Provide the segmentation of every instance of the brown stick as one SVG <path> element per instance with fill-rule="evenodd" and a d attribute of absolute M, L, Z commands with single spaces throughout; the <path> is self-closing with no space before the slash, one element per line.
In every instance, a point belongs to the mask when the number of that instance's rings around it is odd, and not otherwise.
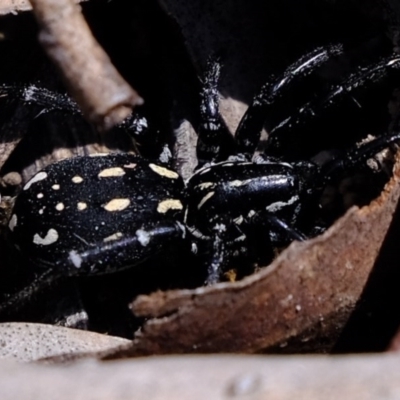
<path fill-rule="evenodd" d="M 138 95 L 121 76 L 112 64 L 109 58 L 93 36 L 80 11 L 80 6 L 76 5 L 73 0 L 30 0 L 35 15 L 41 27 L 39 40 L 50 57 L 61 71 L 71 94 L 80 106 L 84 114 L 89 121 L 96 125 L 99 130 L 108 130 L 128 116 L 134 106 L 142 104 L 143 100 Z"/>
<path fill-rule="evenodd" d="M 31 5 L 29 1 L 30 0 L 0 0 L 0 15 L 4 15 L 12 13 L 13 14 L 20 12 L 28 11 L 32 9 Z M 77 3 L 83 2 L 89 0 L 73 0 Z"/>

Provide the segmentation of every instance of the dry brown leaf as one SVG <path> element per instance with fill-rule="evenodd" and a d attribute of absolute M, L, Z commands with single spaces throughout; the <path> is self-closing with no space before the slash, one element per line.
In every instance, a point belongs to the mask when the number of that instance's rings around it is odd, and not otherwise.
<path fill-rule="evenodd" d="M 21 361 L 34 361 L 45 358 L 55 357 L 61 355 L 65 356 L 82 352 L 89 354 L 100 352 L 124 345 L 129 344 L 128 340 L 96 333 L 62 327 L 42 324 L 26 323 L 0 323 L 0 358 L 12 358 Z"/>
<path fill-rule="evenodd" d="M 0 169 L 5 162 L 6 162 L 9 156 L 18 144 L 19 143 L 19 140 L 14 141 L 5 143 L 0 143 Z"/>
<path fill-rule="evenodd" d="M 400 328 L 396 333 L 394 337 L 392 339 L 387 350 L 389 352 L 395 352 L 399 353 L 400 351 Z"/>

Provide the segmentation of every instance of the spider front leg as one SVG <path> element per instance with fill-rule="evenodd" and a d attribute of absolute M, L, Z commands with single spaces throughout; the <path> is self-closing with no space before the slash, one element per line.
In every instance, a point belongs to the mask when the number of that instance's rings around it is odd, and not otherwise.
<path fill-rule="evenodd" d="M 270 264 L 276 255 L 276 250 L 286 246 L 293 241 L 303 241 L 307 239 L 305 235 L 297 229 L 293 227 L 291 223 L 286 222 L 283 218 L 265 210 L 259 210 L 251 217 L 246 219 L 245 223 L 241 225 L 242 236 L 237 239 L 241 240 L 242 254 L 245 250 L 244 254 L 253 269 L 255 265 L 260 266 L 265 266 Z"/>
<path fill-rule="evenodd" d="M 321 166 L 314 164 L 314 171 L 310 174 L 304 175 L 301 194 L 302 200 L 302 207 L 295 219 L 295 228 L 300 229 L 310 235 L 310 237 L 322 233 L 326 228 L 326 226 L 314 226 L 320 205 L 321 196 L 326 187 L 331 183 L 339 181 L 350 174 L 363 168 L 367 168 L 366 162 L 382 151 L 386 149 L 393 143 L 399 144 L 400 140 L 400 132 L 395 133 L 385 135 L 366 143 L 354 146 L 339 156 L 327 162 Z"/>
<path fill-rule="evenodd" d="M 354 146 L 350 149 L 341 157 L 334 158 L 322 166 L 320 170 L 319 179 L 315 180 L 315 185 L 320 187 L 325 186 L 331 181 L 345 174 L 350 170 L 354 170 L 371 158 L 383 150 L 389 147 L 393 143 L 398 143 L 400 140 L 400 132 L 396 132 L 391 134 L 387 134 L 359 146 Z"/>
<path fill-rule="evenodd" d="M 299 104 L 298 94 L 306 93 L 310 90 L 300 90 L 310 85 L 305 78 L 313 73 L 332 57 L 342 53 L 342 47 L 338 45 L 334 45 L 324 48 L 319 48 L 302 57 L 286 69 L 283 75 L 271 83 L 266 83 L 261 89 L 260 93 L 255 96 L 251 105 L 243 117 L 237 129 L 234 141 L 229 133 L 221 117 L 218 104 L 219 100 L 218 84 L 221 71 L 220 61 L 212 60 L 207 63 L 206 72 L 203 79 L 203 85 L 200 95 L 201 101 L 200 116 L 202 121 L 199 126 L 197 152 L 200 167 L 207 162 L 221 161 L 234 154 L 241 155 L 246 159 L 250 159 L 254 152 L 259 141 L 262 128 L 266 121 L 272 127 L 281 120 L 282 114 L 278 110 L 285 109 L 284 115 Z"/>
<path fill-rule="evenodd" d="M 233 137 L 229 132 L 223 121 L 219 111 L 219 92 L 218 87 L 221 69 L 221 63 L 217 60 L 213 59 L 207 62 L 206 71 L 202 80 L 202 88 L 200 94 L 200 124 L 198 128 L 197 156 L 199 168 L 206 163 L 218 162 L 225 159 L 231 154 L 234 143 Z"/>
<path fill-rule="evenodd" d="M 25 107 L 30 107 L 33 111 L 33 119 L 41 115 L 53 113 L 61 113 L 63 117 L 74 116 L 82 116 L 82 113 L 75 101 L 67 95 L 57 92 L 32 84 L 27 85 L 9 84 L 0 84 L 0 99 L 12 104 L 19 102 Z M 154 159 L 158 159 L 165 164 L 169 164 L 172 156 L 170 151 L 159 131 L 147 117 L 148 113 L 144 107 L 136 107 L 134 112 L 130 115 L 121 123 L 111 130 L 117 135 L 128 134 L 133 140 L 135 149 L 144 157 Z"/>
<path fill-rule="evenodd" d="M 210 285 L 217 283 L 221 280 L 222 273 L 228 269 L 235 244 L 237 248 L 240 244 L 246 251 L 246 257 L 253 260 L 260 265 L 264 265 L 270 262 L 273 257 L 273 249 L 280 246 L 286 245 L 294 240 L 303 241 L 308 239 L 302 232 L 291 226 L 282 219 L 266 211 L 261 211 L 250 218 L 241 228 L 241 235 L 236 237 L 233 241 L 228 241 L 229 232 L 237 231 L 238 227 L 231 223 L 216 223 L 212 231 L 212 250 L 209 257 L 206 260 L 208 275 L 205 284 Z"/>
<path fill-rule="evenodd" d="M 42 108 L 41 113 L 53 111 L 63 111 L 72 115 L 81 114 L 81 112 L 75 101 L 74 101 L 68 96 L 64 94 L 58 93 L 42 87 L 39 87 L 33 84 L 24 85 L 0 84 L 0 98 L 4 98 L 10 102 L 18 100 L 28 105 L 34 105 Z"/>
<path fill-rule="evenodd" d="M 373 90 L 384 89 L 390 93 L 393 91 L 393 76 L 398 77 L 400 66 L 400 56 L 395 54 L 359 69 L 344 80 L 338 84 L 332 85 L 324 95 L 302 105 L 289 117 L 282 120 L 271 129 L 268 139 L 266 151 L 270 155 L 279 156 L 283 154 L 289 158 L 297 158 L 298 148 L 303 148 L 302 144 L 307 142 L 306 154 L 301 153 L 301 157 L 315 155 L 323 144 L 324 148 L 335 147 L 342 142 L 354 138 L 354 134 L 348 136 L 348 132 L 358 130 L 367 121 L 367 128 L 370 133 L 372 122 L 366 118 L 366 113 L 363 109 L 368 102 L 368 92 Z M 336 134 L 315 135 L 308 140 L 304 138 L 304 133 L 309 135 L 314 131 L 320 131 L 318 123 L 326 130 L 331 124 Z M 351 109 L 351 119 L 343 117 L 338 121 L 337 115 L 349 115 Z M 374 116 L 379 115 L 376 110 Z M 327 121 L 331 121 L 328 126 Z"/>
<path fill-rule="evenodd" d="M 310 82 L 306 78 L 318 69 L 325 63 L 333 57 L 342 54 L 342 47 L 339 45 L 333 45 L 325 48 L 318 48 L 302 57 L 286 69 L 284 73 L 272 82 L 268 82 L 262 86 L 261 90 L 254 98 L 251 104 L 241 120 L 237 129 L 235 137 L 237 144 L 239 153 L 247 154 L 251 156 L 254 152 L 258 144 L 263 126 L 267 123 L 267 131 L 271 128 L 279 121 L 290 113 L 290 110 L 297 105 L 303 96 L 303 93 L 309 93 Z"/>
<path fill-rule="evenodd" d="M 260 243 L 260 238 L 266 238 L 265 232 L 261 233 L 259 229 L 257 229 L 256 237 L 246 230 L 246 232 L 238 229 L 238 228 L 233 221 L 225 220 L 221 219 L 219 222 L 215 223 L 211 231 L 209 247 L 209 254 L 205 261 L 205 265 L 207 269 L 207 277 L 205 281 L 205 285 L 212 285 L 221 281 L 222 274 L 227 271 L 232 260 L 233 253 L 240 252 L 240 247 L 242 247 L 242 252 L 244 249 L 247 257 L 251 251 L 248 246 L 250 242 L 254 239 L 254 242 Z M 271 259 L 270 247 L 268 247 L 267 255 L 267 259 Z M 264 252 L 258 252 L 256 253 L 263 259 L 265 259 Z M 249 233 L 249 236 L 245 233 Z"/>

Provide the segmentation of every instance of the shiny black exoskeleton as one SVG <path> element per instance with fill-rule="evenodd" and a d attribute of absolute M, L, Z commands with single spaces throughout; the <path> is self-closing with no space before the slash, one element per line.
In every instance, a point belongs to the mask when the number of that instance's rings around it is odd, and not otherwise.
<path fill-rule="evenodd" d="M 323 190 L 331 182 L 358 168 L 370 158 L 393 143 L 400 141 L 400 132 L 392 135 L 384 136 L 349 150 L 339 158 L 331 160 L 321 167 L 312 162 L 298 162 L 288 163 L 276 161 L 265 161 L 259 164 L 235 161 L 222 162 L 202 169 L 195 173 L 187 185 L 188 203 L 185 215 L 185 223 L 189 231 L 200 241 L 208 241 L 212 249 L 208 263 L 208 284 L 217 282 L 233 256 L 241 249 L 248 255 L 253 250 L 252 258 L 262 262 L 263 258 L 268 259 L 273 248 L 284 246 L 295 240 L 303 240 L 315 234 L 314 222 Z"/>
<path fill-rule="evenodd" d="M 96 157 L 85 156 L 52 164 L 34 176 L 25 186 L 18 197 L 9 224 L 9 232 L 14 244 L 32 260 L 47 280 L 70 275 L 91 275 L 115 271 L 136 265 L 160 250 L 171 240 L 192 242 L 194 250 L 201 246 L 205 267 L 208 271 L 207 284 L 216 283 L 232 258 L 239 254 L 260 261 L 275 246 L 287 245 L 293 240 L 303 240 L 313 234 L 315 212 L 318 208 L 322 191 L 329 182 L 364 164 L 366 160 L 400 139 L 400 134 L 383 136 L 360 146 L 355 145 L 339 157 L 330 160 L 321 165 L 306 161 L 287 162 L 263 155 L 252 161 L 252 156 L 259 140 L 261 127 L 266 118 L 271 130 L 282 122 L 282 101 L 292 104 L 286 109 L 289 113 L 305 100 L 298 91 L 305 79 L 328 60 L 341 52 L 340 46 L 331 46 L 308 54 L 292 65 L 275 81 L 264 86 L 240 124 L 234 141 L 225 133 L 218 109 L 218 80 L 221 66 L 217 62 L 211 63 L 205 76 L 201 96 L 201 113 L 203 121 L 199 129 L 198 155 L 200 167 L 186 183 L 186 188 L 177 173 L 164 165 L 127 154 L 103 155 Z M 350 96 L 359 87 L 375 82 L 375 73 L 364 74 L 350 86 L 342 87 Z M 400 67 L 400 59 L 394 56 L 379 65 L 382 80 L 386 71 Z M 375 63 L 368 71 L 378 68 Z"/>
<path fill-rule="evenodd" d="M 184 186 L 183 181 L 177 173 L 165 167 L 130 154 L 114 154 L 77 157 L 52 164 L 35 175 L 23 188 L 15 204 L 9 225 L 13 240 L 37 264 L 51 267 L 54 274 L 60 273 L 65 276 L 99 274 L 113 272 L 136 264 L 156 253 L 170 240 L 181 238 L 185 232 L 179 221 L 183 219 L 183 205 L 180 199 Z"/>
<path fill-rule="evenodd" d="M 356 100 L 359 94 L 377 86 L 393 81 L 393 76 L 399 75 L 400 57 L 396 54 L 380 60 L 373 64 L 361 67 L 340 83 L 336 83 L 312 100 L 306 97 L 310 77 L 332 58 L 342 54 L 341 45 L 317 49 L 301 58 L 292 65 L 277 79 L 264 85 L 243 117 L 234 136 L 233 144 L 219 115 L 217 82 L 220 74 L 219 62 L 211 62 L 204 80 L 201 109 L 204 121 L 199 130 L 198 159 L 204 168 L 196 172 L 187 184 L 188 204 L 185 223 L 198 240 L 210 241 L 213 249 L 208 262 L 208 284 L 219 280 L 221 272 L 226 268 L 230 258 L 243 251 L 254 260 L 265 261 L 271 248 L 289 244 L 293 240 L 302 240 L 325 228 L 315 226 L 315 220 L 324 188 L 335 179 L 341 178 L 365 164 L 366 160 L 398 140 L 399 134 L 384 136 L 364 145 L 352 147 L 320 164 L 304 161 L 286 161 L 284 155 L 295 152 L 296 148 L 290 150 L 290 140 L 285 142 L 286 129 L 295 136 L 305 124 L 334 112 L 340 104 L 349 100 L 361 107 Z M 253 158 L 264 125 L 269 132 L 265 153 Z M 228 152 L 231 160 L 207 166 L 209 162 L 217 162 L 225 158 Z M 336 142 L 327 137 L 328 149 Z M 307 146 L 314 150 L 313 142 Z"/>
<path fill-rule="evenodd" d="M 33 280 L 7 292 L 0 306 L 0 312 L 6 312 L 22 305 L 36 292 L 40 291 L 53 282 L 69 277 L 90 276 L 116 272 L 138 264 L 153 256 L 170 244 L 178 243 L 184 239 L 186 231 L 182 223 L 184 208 L 182 197 L 184 186 L 182 178 L 174 171 L 157 161 L 153 162 L 131 154 L 118 153 L 76 157 L 51 164 L 36 174 L 25 184 L 17 198 L 8 225 L 9 237 L 19 251 L 28 259 L 24 263 Z"/>

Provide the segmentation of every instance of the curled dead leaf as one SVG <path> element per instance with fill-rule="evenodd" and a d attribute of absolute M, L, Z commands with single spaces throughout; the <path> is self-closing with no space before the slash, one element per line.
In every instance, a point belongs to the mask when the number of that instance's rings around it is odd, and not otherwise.
<path fill-rule="evenodd" d="M 381 195 L 368 206 L 361 208 L 353 207 L 327 231 L 322 235 L 303 243 L 294 243 L 286 250 L 267 268 L 237 283 L 222 283 L 211 287 L 155 293 L 148 296 L 139 296 L 131 306 L 136 315 L 149 318 L 137 335 L 128 354 L 134 355 L 197 352 L 264 352 L 287 346 L 286 351 L 297 351 L 307 349 L 326 351 L 331 349 L 344 327 L 361 296 L 374 266 L 397 205 L 400 193 L 400 164 L 397 160 L 393 177 L 385 187 Z"/>
<path fill-rule="evenodd" d="M 19 361 L 36 361 L 45 358 L 53 358 L 62 355 L 64 357 L 82 352 L 88 355 L 90 355 L 128 344 L 128 340 L 96 333 L 56 326 L 42 324 L 28 323 L 0 323 L 0 359 L 15 359 Z"/>

